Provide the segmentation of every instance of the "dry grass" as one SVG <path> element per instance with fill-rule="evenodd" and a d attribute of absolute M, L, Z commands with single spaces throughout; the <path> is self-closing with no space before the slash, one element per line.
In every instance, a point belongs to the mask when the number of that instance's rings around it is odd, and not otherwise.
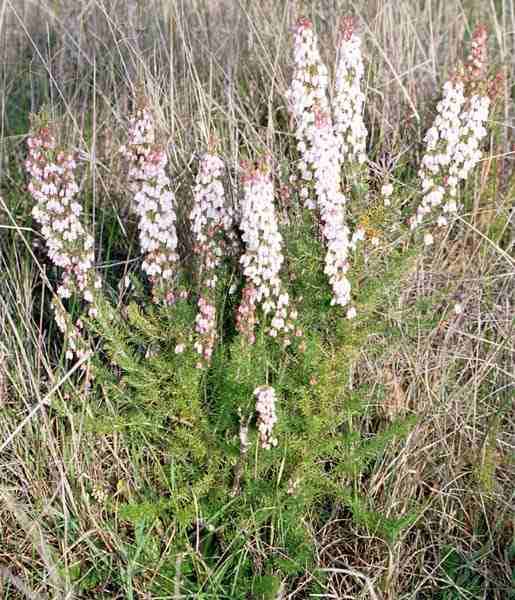
<path fill-rule="evenodd" d="M 28 241 L 37 237 L 16 225 L 28 211 L 21 166 L 27 113 L 45 104 L 64 120 L 63 136 L 78 149 L 85 168 L 83 186 L 90 191 L 91 215 L 99 230 L 105 271 L 131 268 L 131 257 L 118 249 L 134 247 L 134 233 L 126 219 L 123 170 L 115 150 L 123 138 L 134 91 L 142 86 L 156 109 L 180 185 L 188 185 L 192 152 L 205 144 L 210 131 L 216 130 L 223 155 L 234 167 L 242 154 L 264 146 L 280 158 L 288 144 L 284 99 L 290 73 L 290 28 L 302 3 L 240 0 L 114 1 L 94 0 L 90 2 L 0 0 L 2 107 L 1 189 L 5 202 L 0 205 L 0 598 L 150 598 L 146 591 L 171 557 L 175 527 L 156 524 L 162 544 L 152 568 L 139 571 L 138 551 L 127 541 L 132 535 L 124 521 L 105 514 L 105 495 L 120 503 L 130 500 L 142 487 L 158 478 L 152 459 L 159 449 L 129 447 L 117 433 L 98 435 L 86 425 L 95 415 L 90 403 L 102 403 L 116 416 L 108 397 L 94 398 L 58 363 L 53 326 L 46 308 L 49 289 L 42 250 Z M 370 129 L 372 169 L 393 172 L 410 200 L 416 188 L 412 174 L 419 156 L 421 134 L 432 117 L 440 86 L 457 62 L 464 41 L 479 18 L 491 26 L 493 61 L 505 66 L 509 75 L 490 158 L 467 190 L 475 199 L 459 236 L 454 231 L 436 244 L 438 251 L 421 258 L 406 284 L 401 300 L 384 307 L 386 319 L 404 331 L 395 341 L 378 334 L 370 343 L 389 352 L 363 354 L 356 366 L 355 381 L 384 386 L 383 401 L 377 408 L 384 422 L 401 413 L 417 414 L 418 424 L 405 441 L 391 445 L 361 486 L 373 506 L 394 518 L 420 507 L 411 525 L 391 545 L 354 524 L 349 511 L 335 505 L 330 521 L 312 535 L 320 567 L 329 571 L 324 598 L 414 599 L 515 599 L 513 561 L 515 555 L 514 486 L 515 417 L 513 410 L 515 351 L 515 315 L 513 181 L 513 101 L 510 76 L 515 75 L 515 10 L 511 0 L 444 1 L 370 0 L 356 3 L 331 1 L 303 3 L 319 28 L 327 54 L 334 51 L 336 15 L 353 10 L 359 16 L 367 57 L 367 118 Z M 73 568 L 80 563 L 82 574 L 118 581 L 79 594 Z M 181 598 L 181 560 L 177 558 L 175 575 L 168 572 L 170 598 Z M 310 571 L 282 598 L 304 598 L 307 583 L 320 575 Z M 250 539 L 248 552 L 267 552 Z M 453 305 L 459 302 L 464 312 L 456 315 Z M 114 240 L 113 222 L 120 231 Z"/>
<path fill-rule="evenodd" d="M 448 584 L 450 598 L 503 598 L 501 581 L 510 581 L 512 574 L 507 550 L 513 539 L 513 500 L 515 423 L 513 412 L 513 367 L 515 363 L 514 303 L 512 265 L 496 255 L 495 250 L 486 251 L 482 266 L 466 260 L 460 245 L 447 240 L 445 253 L 451 255 L 421 261 L 406 289 L 403 306 L 390 307 L 392 319 L 401 314 L 406 318 L 406 308 L 443 292 L 435 326 L 421 328 L 405 334 L 380 363 L 365 356 L 357 367 L 361 377 L 373 383 L 387 383 L 383 409 L 387 416 L 400 411 L 413 411 L 421 418 L 406 443 L 390 449 L 364 486 L 373 505 L 379 506 L 392 517 L 408 513 L 414 503 L 424 507 L 413 524 L 392 547 L 354 528 L 349 514 L 343 513 L 316 535 L 321 562 L 335 568 L 332 584 L 335 598 L 354 598 L 363 587 L 363 580 L 337 569 L 353 566 L 382 592 L 385 598 L 405 598 L 433 597 L 431 590 Z M 446 560 L 456 552 L 470 558 L 467 567 L 470 571 L 460 584 L 445 575 Z M 453 297 L 464 307 L 458 316 L 453 309 Z M 477 586 L 468 587 L 474 576 L 479 578 Z M 480 247 L 481 238 L 471 242 Z"/>

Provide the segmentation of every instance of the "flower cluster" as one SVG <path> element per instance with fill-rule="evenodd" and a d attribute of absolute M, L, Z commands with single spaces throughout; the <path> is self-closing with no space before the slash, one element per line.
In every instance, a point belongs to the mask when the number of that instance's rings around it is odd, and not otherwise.
<path fill-rule="evenodd" d="M 234 219 L 232 210 L 226 206 L 224 190 L 221 179 L 224 171 L 224 162 L 215 154 L 207 152 L 200 157 L 199 171 L 197 175 L 193 191 L 194 195 L 194 205 L 190 216 L 195 242 L 198 246 L 196 252 L 203 253 L 209 245 L 213 246 L 213 240 L 217 234 L 231 231 Z"/>
<path fill-rule="evenodd" d="M 459 182 L 465 180 L 481 158 L 480 142 L 487 134 L 486 125 L 489 115 L 491 100 L 495 95 L 502 77 L 498 75 L 492 82 L 486 79 L 487 59 L 487 29 L 479 24 L 473 34 L 472 49 L 465 67 L 460 69 L 452 80 L 445 83 L 441 102 L 437 106 L 438 114 L 433 125 L 428 131 L 424 139 L 426 143 L 426 152 L 419 172 L 424 196 L 415 216 L 411 219 L 411 227 L 416 228 L 433 209 L 442 205 L 442 210 L 437 219 L 437 224 L 444 227 L 448 222 L 448 216 L 458 211 L 457 194 Z M 433 237 L 430 233 L 426 233 L 425 238 L 426 245 L 432 243 Z"/>
<path fill-rule="evenodd" d="M 332 303 L 342 306 L 348 305 L 350 298 L 351 285 L 346 276 L 349 266 L 347 256 L 352 243 L 349 239 L 350 232 L 346 223 L 345 214 L 346 196 L 341 192 L 340 179 L 340 162 L 339 143 L 334 131 L 330 117 L 327 113 L 317 111 L 310 152 L 310 159 L 315 166 L 314 176 L 317 201 L 321 219 L 323 236 L 326 244 L 325 273 L 328 277 L 333 291 Z M 357 230 L 352 242 L 353 246 L 362 236 L 362 230 Z"/>
<path fill-rule="evenodd" d="M 295 69 L 287 96 L 290 112 L 295 122 L 295 133 L 297 140 L 297 148 L 302 159 L 299 164 L 299 170 L 302 183 L 300 189 L 300 194 L 307 208 L 315 209 L 315 203 L 310 194 L 310 183 L 313 178 L 313 164 L 307 159 L 306 155 L 310 147 L 315 120 L 315 111 L 317 107 L 324 112 L 329 112 L 329 104 L 327 94 L 329 80 L 327 67 L 322 62 L 318 48 L 317 39 L 312 22 L 305 18 L 300 18 L 296 26 L 294 44 L 294 53 Z"/>
<path fill-rule="evenodd" d="M 257 309 L 256 302 L 257 293 L 253 283 L 248 281 L 242 291 L 242 298 L 236 316 L 236 329 L 251 343 L 255 343 L 255 327 L 258 322 L 256 312 Z"/>
<path fill-rule="evenodd" d="M 364 69 L 361 51 L 361 40 L 354 30 L 355 26 L 353 17 L 347 17 L 343 19 L 338 50 L 335 86 L 335 94 L 333 100 L 334 123 L 336 133 L 341 144 L 342 162 L 357 162 L 362 165 L 366 160 L 366 144 L 367 130 L 363 118 L 365 97 L 361 89 L 361 83 L 364 73 Z"/>
<path fill-rule="evenodd" d="M 488 76 L 488 31 L 484 24 L 479 23 L 476 27 L 472 36 L 471 51 L 463 68 L 460 69 L 459 74 L 465 85 L 466 89 L 466 95 L 469 97 L 480 96 L 489 98 L 492 104 L 503 92 L 503 88 L 505 84 L 505 74 L 502 70 L 497 72 L 495 76 Z"/>
<path fill-rule="evenodd" d="M 424 139 L 426 143 L 426 151 L 419 173 L 422 181 L 423 199 L 411 224 L 413 229 L 435 208 L 443 204 L 442 211 L 437 220 L 438 225 L 443 226 L 448 222 L 447 215 L 457 213 L 458 207 L 456 199 L 459 181 L 465 180 L 481 158 L 480 142 L 486 135 L 487 131 L 485 125 L 488 119 L 490 100 L 487 96 L 475 95 L 467 100 L 464 95 L 462 83 L 447 82 L 444 86 L 444 97 L 437 107 L 438 113 L 433 126 L 428 131 Z M 432 238 L 427 238 L 429 243 Z"/>
<path fill-rule="evenodd" d="M 176 216 L 174 206 L 175 199 L 169 178 L 166 174 L 167 156 L 164 149 L 155 144 L 155 127 L 152 115 L 148 108 L 144 107 L 138 109 L 130 121 L 129 134 L 127 143 L 121 150 L 129 165 L 128 175 L 130 191 L 134 193 L 135 211 L 139 220 L 139 235 L 141 251 L 144 256 L 142 268 L 149 278 L 152 285 L 154 300 L 172 304 L 176 299 L 176 287 L 178 255 L 177 251 Z"/>
<path fill-rule="evenodd" d="M 56 138 L 48 126 L 43 126 L 35 133 L 29 137 L 27 142 L 29 151 L 25 165 L 30 177 L 28 188 L 35 202 L 31 213 L 40 226 L 49 257 L 55 265 L 62 268 L 63 272 L 57 292 L 59 298 L 65 299 L 75 295 L 89 304 L 88 314 L 92 317 L 96 317 L 95 295 L 101 284 L 100 277 L 94 271 L 94 239 L 86 230 L 80 219 L 83 209 L 81 204 L 75 198 L 79 190 L 75 177 L 76 162 L 73 155 L 58 148 Z M 84 349 L 79 330 L 72 322 L 60 300 L 56 299 L 53 304 L 57 326 L 66 336 L 70 349 L 67 357 L 72 358 L 74 354 L 81 355 Z"/>
<path fill-rule="evenodd" d="M 475 95 L 470 98 L 466 110 L 461 114 L 462 123 L 460 140 L 455 149 L 454 159 L 449 171 L 449 181 L 453 177 L 459 180 L 465 180 L 470 172 L 481 159 L 482 153 L 479 146 L 481 141 L 486 135 L 487 131 L 485 126 L 489 115 L 490 100 L 487 96 Z M 453 178 L 452 183 L 448 181 L 451 196 L 455 197 L 457 182 Z"/>
<path fill-rule="evenodd" d="M 479 82 L 485 79 L 488 59 L 487 53 L 488 33 L 487 29 L 483 24 L 479 24 L 475 29 L 472 36 L 471 52 L 467 58 L 467 64 L 465 65 L 466 75 L 467 79 L 471 82 Z"/>
<path fill-rule="evenodd" d="M 206 363 L 210 361 L 216 337 L 216 303 L 215 292 L 218 279 L 217 271 L 225 248 L 225 237 L 231 229 L 233 222 L 233 215 L 231 210 L 226 206 L 224 188 L 221 180 L 224 170 L 224 163 L 217 155 L 207 152 L 201 158 L 199 168 L 193 192 L 194 196 L 194 202 L 190 217 L 194 241 L 194 251 L 199 260 L 199 288 L 198 312 L 195 323 L 195 329 L 201 338 L 195 343 L 195 349 Z"/>
<path fill-rule="evenodd" d="M 297 147 L 302 158 L 299 165 L 302 182 L 300 193 L 306 207 L 317 209 L 320 217 L 322 232 L 326 247 L 325 272 L 328 276 L 333 292 L 333 304 L 344 306 L 350 302 L 350 283 L 346 276 L 349 267 L 348 253 L 363 237 L 363 230 L 358 228 L 351 240 L 345 217 L 346 196 L 342 193 L 340 176 L 343 157 L 353 161 L 364 162 L 366 130 L 362 117 L 364 98 L 360 86 L 363 70 L 359 38 L 354 32 L 352 19 L 344 19 L 341 42 L 339 50 L 334 112 L 336 122 L 333 126 L 327 95 L 328 78 L 326 69 L 320 60 L 312 25 L 307 19 L 301 19 L 297 26 L 295 37 L 295 73 L 289 92 L 290 108 L 296 124 Z"/>
<path fill-rule="evenodd" d="M 269 386 L 260 386 L 254 390 L 254 395 L 256 399 L 255 409 L 258 415 L 257 422 L 261 446 L 262 448 L 267 449 L 277 445 L 278 441 L 272 435 L 273 428 L 277 421 L 276 410 L 275 411 L 276 397 L 275 390 Z"/>
<path fill-rule="evenodd" d="M 45 239 L 48 254 L 53 263 L 65 270 L 57 294 L 62 298 L 69 298 L 74 292 L 87 302 L 92 303 L 94 299 L 94 291 L 100 287 L 100 278 L 95 275 L 93 270 L 94 256 L 94 239 L 85 229 L 79 218 L 83 210 L 82 205 L 74 199 L 79 190 L 75 178 L 76 161 L 72 155 L 57 148 L 56 139 L 48 127 L 44 127 L 28 139 L 29 153 L 25 165 L 31 177 L 28 189 L 36 203 L 32 210 L 32 214 L 41 227 L 41 231 Z"/>
<path fill-rule="evenodd" d="M 68 348 L 66 352 L 66 359 L 71 360 L 75 357 L 81 359 L 90 353 L 91 349 L 87 341 L 82 334 L 83 323 L 80 318 L 74 322 L 72 318 L 63 305 L 59 298 L 54 297 L 51 302 L 54 313 L 54 319 L 60 331 L 62 332 Z M 94 316 L 98 313 L 96 308 L 90 308 L 89 312 L 90 316 Z"/>
<path fill-rule="evenodd" d="M 447 81 L 443 89 L 443 97 L 436 107 L 438 113 L 433 125 L 427 132 L 424 138 L 426 149 L 419 172 L 421 180 L 424 197 L 411 223 L 412 229 L 420 224 L 427 215 L 435 208 L 441 205 L 445 197 L 446 190 L 444 186 L 448 184 L 454 191 L 458 182 L 455 175 L 451 175 L 450 170 L 454 167 L 456 150 L 462 136 L 462 125 L 461 112 L 466 101 L 463 84 L 459 82 Z M 456 208 L 453 200 L 445 212 L 453 212 Z M 438 222 L 442 225 L 446 224 L 447 220 L 443 216 Z"/>
<path fill-rule="evenodd" d="M 284 259 L 282 251 L 282 237 L 279 231 L 274 205 L 274 191 L 270 167 L 266 159 L 256 165 L 243 163 L 243 197 L 241 205 L 241 223 L 242 239 L 246 246 L 245 252 L 240 260 L 247 282 L 243 292 L 242 302 L 239 308 L 237 325 L 241 333 L 245 334 L 250 343 L 255 342 L 253 325 L 256 321 L 255 312 L 257 305 L 261 304 L 264 314 L 273 313 L 268 333 L 274 338 L 280 333 L 285 335 L 284 342 L 287 346 L 290 342 L 287 336 L 294 328 L 293 322 L 297 316 L 295 310 L 290 308 L 289 294 L 283 292 L 279 274 Z"/>

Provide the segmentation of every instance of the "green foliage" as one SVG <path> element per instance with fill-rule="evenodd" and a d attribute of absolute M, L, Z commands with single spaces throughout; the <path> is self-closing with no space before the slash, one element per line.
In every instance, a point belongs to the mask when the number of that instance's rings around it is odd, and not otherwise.
<path fill-rule="evenodd" d="M 483 597 L 483 583 L 479 574 L 474 571 L 472 563 L 464 558 L 455 548 L 444 548 L 445 553 L 445 557 L 442 565 L 442 569 L 448 582 L 444 585 L 437 595 L 438 600 L 457 600 L 464 597 L 469 598 L 478 598 Z"/>
<path fill-rule="evenodd" d="M 184 557 L 181 568 L 188 594 L 215 594 L 219 597 L 242 598 L 250 588 L 256 598 L 272 598 L 284 580 L 293 578 L 314 567 L 313 545 L 306 525 L 308 518 L 323 521 L 327 506 L 340 505 L 349 508 L 356 525 L 391 543 L 415 520 L 416 512 L 393 518 L 372 507 L 364 494 L 363 477 L 390 444 L 405 437 L 415 422 L 410 418 L 363 428 L 363 424 L 374 417 L 372 392 L 366 385 L 350 389 L 349 378 L 353 365 L 372 333 L 391 328 L 380 315 L 391 297 L 397 297 L 403 273 L 411 267 L 414 253 L 398 251 L 367 259 L 368 278 L 354 282 L 359 316 L 351 323 L 330 302 L 331 296 L 323 273 L 324 251 L 310 214 L 303 213 L 301 221 L 283 230 L 287 246 L 289 291 L 298 309 L 303 336 L 285 350 L 265 333 L 266 321 L 259 324 L 254 345 L 250 345 L 233 329 L 235 298 L 219 296 L 219 341 L 209 369 L 197 369 L 197 356 L 192 346 L 195 312 L 193 300 L 184 300 L 171 307 L 143 306 L 134 300 L 122 311 L 115 311 L 107 301 L 101 308 L 99 318 L 89 323 L 91 332 L 103 341 L 95 362 L 95 384 L 111 404 L 94 409 L 85 419 L 85 429 L 97 436 L 120 434 L 134 450 L 133 456 L 147 472 L 151 462 L 156 475 L 128 494 L 126 502 L 107 500 L 107 509 L 133 528 L 133 541 L 127 560 L 140 568 L 154 560 L 158 550 L 153 532 L 154 522 L 176 527 L 172 553 Z M 274 386 L 279 399 L 275 432 L 280 444 L 268 451 L 260 448 L 254 413 L 254 388 L 265 383 Z M 240 454 L 239 428 L 242 420 L 250 423 L 248 453 Z M 170 589 L 165 576 L 154 583 L 156 592 Z M 142 449 L 150 444 L 159 454 L 144 457 Z M 363 267 L 363 255 L 356 256 L 356 273 Z M 185 352 L 175 353 L 176 344 L 185 344 Z M 383 272 L 381 278 L 371 276 L 374 270 Z"/>

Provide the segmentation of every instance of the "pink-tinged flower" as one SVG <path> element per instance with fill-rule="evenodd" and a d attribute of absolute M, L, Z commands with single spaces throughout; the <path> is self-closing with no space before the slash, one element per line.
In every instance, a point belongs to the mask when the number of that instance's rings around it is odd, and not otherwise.
<path fill-rule="evenodd" d="M 300 176 L 299 194 L 307 208 L 316 208 L 321 222 L 321 228 L 326 248 L 325 268 L 333 293 L 332 303 L 344 307 L 350 300 L 351 285 L 346 275 L 349 268 L 348 254 L 350 250 L 355 250 L 358 241 L 364 238 L 364 231 L 358 228 L 350 240 L 350 231 L 346 222 L 346 198 L 341 189 L 341 170 L 343 161 L 360 164 L 366 160 L 365 145 L 367 132 L 363 119 L 364 96 L 361 90 L 363 71 L 359 37 L 355 34 L 353 20 L 344 19 L 338 54 L 338 62 L 333 110 L 335 121 L 333 125 L 327 94 L 328 79 L 327 70 L 321 61 L 312 24 L 303 18 L 297 25 L 295 37 L 295 71 L 288 95 L 290 110 L 294 121 L 297 146 L 301 159 L 298 165 Z M 313 74 L 321 74 L 314 81 Z"/>
<path fill-rule="evenodd" d="M 173 303 L 176 299 L 177 264 L 179 259 L 177 252 L 176 217 L 174 205 L 175 199 L 170 180 L 166 174 L 167 156 L 163 148 L 155 144 L 155 128 L 152 112 L 145 106 L 138 109 L 130 120 L 128 140 L 126 145 L 120 149 L 127 161 L 129 167 L 128 176 L 130 190 L 134 195 L 134 209 L 138 217 L 140 248 L 144 257 L 142 268 L 149 278 L 152 285 L 153 298 L 156 302 Z"/>
<path fill-rule="evenodd" d="M 456 303 L 454 306 L 454 311 L 456 315 L 459 315 L 463 313 L 463 307 L 461 303 Z"/>
<path fill-rule="evenodd" d="M 277 439 L 272 436 L 273 428 L 277 421 L 276 408 L 276 402 L 277 400 L 275 390 L 269 386 L 260 386 L 254 390 L 254 395 L 256 399 L 255 409 L 257 413 L 257 423 L 261 447 L 265 449 L 270 449 L 278 443 Z"/>
<path fill-rule="evenodd" d="M 295 67 L 291 83 L 287 93 L 287 97 L 290 113 L 295 124 L 295 134 L 299 153 L 302 158 L 298 166 L 300 177 L 300 194 L 307 208 L 316 208 L 311 183 L 313 177 L 313 164 L 306 156 L 311 144 L 312 131 L 315 125 L 315 108 L 329 113 L 329 103 L 327 93 L 329 79 L 327 67 L 322 62 L 318 48 L 317 37 L 312 24 L 307 18 L 300 18 L 295 28 L 294 49 L 294 55 Z"/>
<path fill-rule="evenodd" d="M 492 82 L 486 79 L 487 57 L 487 32 L 485 26 L 479 25 L 473 34 L 472 49 L 465 67 L 451 80 L 445 83 L 443 90 L 443 97 L 437 106 L 438 113 L 432 126 L 425 135 L 426 150 L 419 173 L 424 196 L 411 223 L 413 229 L 422 223 L 426 217 L 435 212 L 437 213 L 437 223 L 441 226 L 447 224 L 449 215 L 457 213 L 460 206 L 456 199 L 460 182 L 466 180 L 472 170 L 482 158 L 480 145 L 487 133 L 486 125 L 488 120 L 491 101 L 490 94 Z"/>
<path fill-rule="evenodd" d="M 349 268 L 348 255 L 351 244 L 349 237 L 350 233 L 345 216 L 345 207 L 347 200 L 341 190 L 340 179 L 340 160 L 339 143 L 328 114 L 316 111 L 316 125 L 313 131 L 311 142 L 310 158 L 314 166 L 314 176 L 318 207 L 322 224 L 322 232 L 326 246 L 325 271 L 333 291 L 332 303 L 337 305 L 344 306 L 350 301 L 351 286 L 346 274 Z"/>
<path fill-rule="evenodd" d="M 243 197 L 241 205 L 241 220 L 240 227 L 246 250 L 240 260 L 246 281 L 241 304 L 238 310 L 237 323 L 238 330 L 252 343 L 254 339 L 254 325 L 256 321 L 255 311 L 259 305 L 265 315 L 271 314 L 271 323 L 268 332 L 274 338 L 280 333 L 286 336 L 294 329 L 288 293 L 283 291 L 280 275 L 280 271 L 284 260 L 282 248 L 283 242 L 279 229 L 274 204 L 274 190 L 270 166 L 265 159 L 256 166 L 243 162 Z"/>
<path fill-rule="evenodd" d="M 478 24 L 475 29 L 472 36 L 471 52 L 467 58 L 466 71 L 466 75 L 470 81 L 477 81 L 484 80 L 486 76 L 487 65 L 488 61 L 487 49 L 488 37 L 488 30 L 484 24 Z"/>
<path fill-rule="evenodd" d="M 363 117 L 365 97 L 360 85 L 364 74 L 364 69 L 361 51 L 361 40 L 355 31 L 354 18 L 347 17 L 342 20 L 340 36 L 340 41 L 337 54 L 337 62 L 335 86 L 335 92 L 333 100 L 333 110 L 335 131 L 339 142 L 343 163 L 354 163 L 363 164 L 366 160 L 366 145 L 367 131 Z"/>
<path fill-rule="evenodd" d="M 428 233 L 424 234 L 424 244 L 427 246 L 433 245 L 434 239 L 432 235 L 433 234 Z"/>
<path fill-rule="evenodd" d="M 43 125 L 26 140 L 29 151 L 25 166 L 30 176 L 28 189 L 35 203 L 32 210 L 32 215 L 41 228 L 49 257 L 56 266 L 61 267 L 63 271 L 57 291 L 58 298 L 67 299 L 74 295 L 89 304 L 88 314 L 92 317 L 96 316 L 95 300 L 97 291 L 101 286 L 101 281 L 94 269 L 94 240 L 81 221 L 82 207 L 75 198 L 79 190 L 75 177 L 76 162 L 72 154 L 59 148 L 55 136 L 49 127 Z M 66 354 L 68 358 L 71 352 L 79 357 L 86 347 L 78 329 L 74 324 L 60 301 L 55 298 L 53 305 L 56 323 L 67 339 L 70 350 Z"/>
<path fill-rule="evenodd" d="M 194 345 L 203 360 L 198 364 L 208 364 L 212 355 L 216 338 L 216 288 L 218 281 L 218 271 L 222 258 L 230 245 L 234 243 L 232 231 L 234 218 L 232 209 L 227 205 L 222 179 L 225 168 L 222 160 L 217 155 L 207 152 L 201 158 L 193 192 L 194 198 L 190 219 L 194 242 L 194 251 L 198 259 L 199 294 L 198 305 L 198 312 L 195 323 L 195 329 L 200 339 Z"/>
<path fill-rule="evenodd" d="M 457 213 L 458 205 L 456 199 L 459 182 L 465 180 L 481 158 L 480 142 L 486 135 L 486 124 L 488 117 L 490 102 L 489 97 L 475 95 L 469 99 L 465 97 L 463 83 L 449 81 L 444 86 L 444 97 L 437 107 L 438 114 L 433 125 L 425 135 L 426 150 L 419 173 L 421 179 L 424 196 L 411 227 L 413 228 L 422 223 L 425 217 L 441 206 L 442 215 Z M 437 215 L 441 224 L 442 219 Z"/>
<path fill-rule="evenodd" d="M 392 195 L 393 191 L 393 185 L 390 183 L 386 184 L 384 184 L 381 189 L 381 193 L 384 198 L 388 198 Z"/>

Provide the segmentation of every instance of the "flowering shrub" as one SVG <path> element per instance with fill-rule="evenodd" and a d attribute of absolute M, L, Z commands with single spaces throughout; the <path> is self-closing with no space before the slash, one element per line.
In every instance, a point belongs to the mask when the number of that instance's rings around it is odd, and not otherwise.
<path fill-rule="evenodd" d="M 150 110 L 144 104 L 130 120 L 129 134 L 127 144 L 121 148 L 121 153 L 125 156 L 129 166 L 129 190 L 134 193 L 135 211 L 138 216 L 140 247 L 144 258 L 142 269 L 148 276 L 151 283 L 155 302 L 164 302 L 171 305 L 177 298 L 177 265 L 179 258 L 177 252 L 176 216 L 174 205 L 175 198 L 171 187 L 170 180 L 166 173 L 167 158 L 165 150 L 155 143 L 155 124 Z"/>
<path fill-rule="evenodd" d="M 64 269 L 61 284 L 58 289 L 58 295 L 62 298 L 68 298 L 74 293 L 78 293 L 86 302 L 92 303 L 94 298 L 94 290 L 100 286 L 100 281 L 93 272 L 94 254 L 94 241 L 92 236 L 86 232 L 79 218 L 83 210 L 82 205 L 74 199 L 79 190 L 75 178 L 76 163 L 73 155 L 58 149 L 56 139 L 48 127 L 44 127 L 27 139 L 29 153 L 25 164 L 31 179 L 28 189 L 36 203 L 31 213 L 41 227 L 41 231 L 44 236 L 49 257 L 54 264 Z"/>
<path fill-rule="evenodd" d="M 482 81 L 484 86 L 484 80 L 486 76 L 488 57 L 487 47 L 488 39 L 488 32 L 486 27 L 481 23 L 476 26 L 472 36 L 471 51 L 468 55 L 464 71 L 464 77 L 469 83 L 471 93 L 479 93 Z"/>
<path fill-rule="evenodd" d="M 424 139 L 426 143 L 426 152 L 423 158 L 419 174 L 421 178 L 424 197 L 415 217 L 412 222 L 413 227 L 421 223 L 425 215 L 429 214 L 432 209 L 441 205 L 445 196 L 445 183 L 450 184 L 455 194 L 457 180 L 456 175 L 451 175 L 451 170 L 456 171 L 454 161 L 457 147 L 460 142 L 462 131 L 461 111 L 465 103 L 464 88 L 462 83 L 449 81 L 444 86 L 444 95 L 437 107 L 438 114 L 433 125 L 428 131 Z M 450 213 L 452 209 L 456 210 L 454 202 L 448 208 Z M 443 217 L 439 222 L 444 225 L 447 221 Z"/>
<path fill-rule="evenodd" d="M 246 163 L 242 165 L 243 198 L 241 205 L 241 223 L 242 239 L 246 246 L 244 255 L 240 259 L 246 281 L 242 296 L 242 301 L 238 310 L 237 327 L 246 337 L 251 344 L 255 341 L 254 328 L 257 306 L 261 304 L 264 315 L 273 314 L 268 332 L 273 338 L 283 333 L 286 346 L 290 343 L 289 335 L 294 329 L 295 310 L 290 308 L 289 294 L 284 290 L 280 278 L 280 272 L 284 259 L 282 247 L 283 241 L 278 226 L 274 205 L 274 191 L 270 166 L 264 158 L 256 166 Z"/>
<path fill-rule="evenodd" d="M 298 22 L 294 42 L 295 72 L 288 94 L 292 114 L 296 128 L 297 147 L 302 158 L 299 164 L 302 182 L 298 192 L 308 208 L 318 208 L 323 237 L 327 247 L 324 272 L 328 275 L 333 292 L 332 304 L 346 306 L 350 301 L 351 286 L 346 274 L 349 268 L 348 254 L 365 236 L 364 229 L 358 226 L 351 238 L 345 215 L 347 200 L 341 189 L 341 169 L 344 161 L 349 171 L 366 160 L 365 147 L 367 131 L 363 119 L 364 96 L 360 88 L 363 69 L 359 38 L 354 32 L 354 22 L 352 18 L 345 18 L 343 23 L 338 51 L 335 92 L 333 103 L 334 127 L 326 92 L 328 83 L 327 70 L 320 60 L 312 24 L 308 19 L 302 19 Z M 349 319 L 355 315 L 355 309 L 351 309 L 348 314 Z M 313 190 L 317 202 L 312 197 Z"/>
<path fill-rule="evenodd" d="M 27 143 L 29 151 L 25 166 L 31 178 L 27 188 L 35 202 L 31 213 L 40 226 L 49 257 L 55 265 L 63 269 L 60 284 L 57 290 L 58 296 L 62 299 L 70 298 L 74 294 L 90 305 L 88 312 L 89 316 L 96 317 L 95 296 L 101 285 L 101 280 L 94 270 L 94 239 L 86 230 L 80 219 L 83 210 L 82 206 L 75 198 L 79 190 L 75 177 L 76 162 L 73 155 L 59 148 L 55 137 L 49 126 L 42 126 L 28 138 Z M 79 332 L 81 321 L 74 325 L 61 302 L 56 298 L 53 302 L 56 322 L 59 328 L 65 335 L 70 349 L 67 353 L 67 358 L 72 358 L 74 353 L 81 357 L 86 348 Z"/>
<path fill-rule="evenodd" d="M 68 338 L 71 355 L 83 356 L 81 329 L 89 327 L 98 337 L 100 351 L 91 360 L 94 382 L 108 402 L 94 402 L 77 415 L 88 436 L 115 437 L 117 447 L 143 448 L 134 478 L 109 471 L 103 491 L 92 486 L 90 501 L 102 504 L 102 513 L 133 524 L 121 533 L 132 548 L 137 535 L 144 590 L 157 598 L 169 592 L 169 577 L 159 591 L 143 571 L 144 562 L 155 560 L 154 532 L 173 524 L 173 543 L 166 558 L 186 595 L 208 592 L 197 565 L 220 565 L 212 597 L 259 596 L 256 572 L 277 575 L 277 580 L 300 579 L 314 566 L 313 545 L 305 523 L 313 523 L 329 504 L 345 506 L 345 518 L 393 545 L 397 535 L 414 521 L 406 507 L 397 519 L 369 494 L 371 463 L 411 430 L 413 423 L 405 414 L 419 409 L 405 397 L 400 410 L 390 410 L 386 424 L 379 409 L 389 389 L 382 385 L 382 370 L 397 357 L 407 336 L 426 327 L 410 298 L 402 302 L 402 276 L 413 267 L 419 247 L 406 248 L 399 190 L 410 185 L 388 168 L 375 180 L 367 162 L 361 45 L 351 19 L 344 19 L 339 45 L 332 106 L 327 98 L 328 76 L 320 57 L 312 24 L 302 18 L 295 32 L 295 72 L 288 96 L 299 160 L 300 185 L 280 187 L 285 219 L 278 223 L 271 158 L 242 163 L 236 188 L 242 197 L 237 211 L 230 208 L 224 185 L 232 171 L 212 147 L 201 155 L 192 191 L 193 205 L 181 239 L 194 241 L 184 269 L 179 263 L 175 208 L 179 209 L 166 168 L 166 152 L 156 142 L 156 126 L 149 106 L 141 105 L 130 120 L 128 140 L 122 151 L 128 165 L 128 181 L 137 216 L 143 271 L 150 280 L 154 305 L 146 307 L 139 285 L 127 307 L 122 305 L 128 295 L 120 294 L 118 311 L 99 293 L 100 282 L 93 269 L 93 239 L 81 224 L 73 157 L 59 151 L 50 131 L 43 129 L 29 139 L 30 192 L 36 203 L 33 213 L 41 227 L 51 259 L 64 272 L 54 307 L 57 323 Z M 416 225 L 438 208 L 441 225 L 458 207 L 458 188 L 480 158 L 490 105 L 488 89 L 476 82 L 485 72 L 484 34 L 477 34 L 469 68 L 446 83 L 434 125 L 425 136 L 426 152 L 420 168 L 423 200 L 413 220 Z M 92 319 L 73 321 L 60 302 L 74 294 L 86 302 Z M 256 554 L 246 559 L 250 534 L 271 552 L 269 561 Z M 373 335 L 374 371 L 357 365 Z M 287 211 L 298 196 L 306 207 L 300 220 L 287 219 Z M 237 220 L 244 248 L 235 267 L 233 228 Z M 281 452 L 260 452 L 277 446 L 277 400 L 280 398 Z M 366 235 L 380 251 L 355 252 Z M 361 215 L 357 188 L 366 189 L 367 214 Z M 179 273 L 184 282 L 189 275 L 189 295 L 179 291 Z M 357 170 L 367 185 L 350 186 Z M 234 544 L 238 562 L 233 570 L 229 551 Z M 176 189 L 184 190 L 191 183 L 187 174 Z M 358 284 L 351 290 L 351 261 Z M 380 244 L 382 231 L 389 235 L 392 243 Z M 234 317 L 235 301 L 241 284 L 241 301 Z M 348 319 L 335 318 L 343 306 Z M 401 384 L 386 383 L 403 395 Z M 456 302 L 453 310 L 457 316 L 464 309 Z M 191 199 L 189 187 L 184 194 L 185 205 Z M 298 315 L 292 299 L 302 302 Z M 383 211 L 391 202 L 397 210 Z M 195 535 L 196 553 L 190 552 Z M 223 289 L 230 276 L 231 289 Z"/>

